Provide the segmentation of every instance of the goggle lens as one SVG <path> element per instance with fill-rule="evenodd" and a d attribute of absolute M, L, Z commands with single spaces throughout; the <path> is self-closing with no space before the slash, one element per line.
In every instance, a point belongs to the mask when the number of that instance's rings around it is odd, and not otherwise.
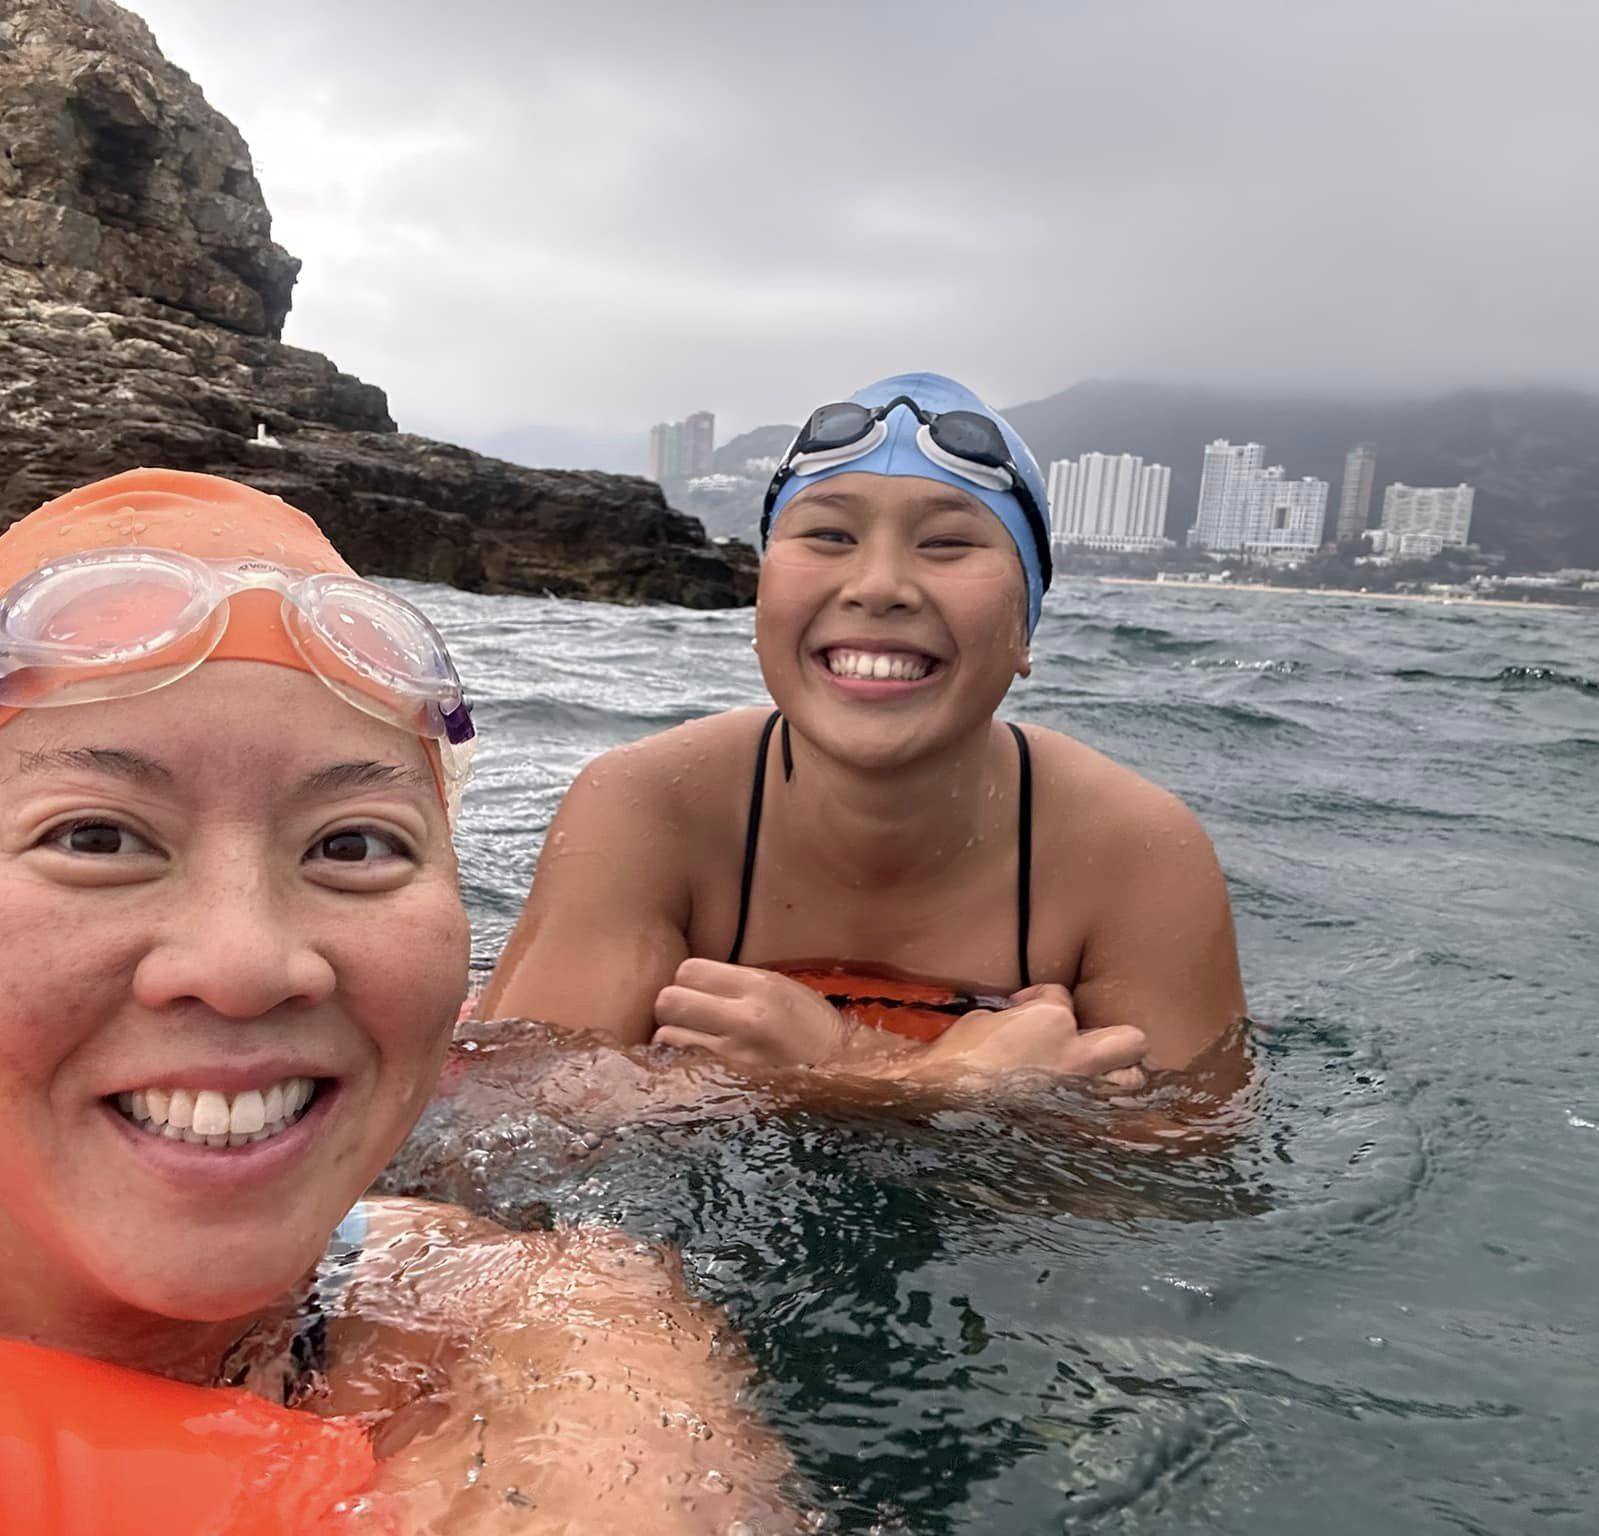
<path fill-rule="evenodd" d="M 975 463 L 996 467 L 1005 463 L 1009 457 L 1008 450 L 996 426 L 988 419 L 971 412 L 955 411 L 941 414 L 930 423 L 930 430 L 935 441 L 945 451 Z"/>
<path fill-rule="evenodd" d="M 873 410 L 852 402 L 842 402 L 819 407 L 812 415 L 800 440 L 799 451 L 828 450 L 846 446 L 864 436 L 878 417 Z"/>

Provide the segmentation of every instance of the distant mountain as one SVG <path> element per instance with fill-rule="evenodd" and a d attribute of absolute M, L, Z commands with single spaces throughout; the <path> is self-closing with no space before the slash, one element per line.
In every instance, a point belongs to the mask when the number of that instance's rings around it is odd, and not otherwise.
<path fill-rule="evenodd" d="M 770 425 L 756 428 L 737 436 L 714 451 L 713 467 L 718 473 L 742 474 L 746 462 L 752 459 L 775 458 L 782 455 L 797 432 L 797 427 L 784 425 Z"/>
<path fill-rule="evenodd" d="M 1599 397 L 1572 390 L 1549 388 L 1470 390 L 1423 400 L 1358 401 L 1283 395 L 1248 395 L 1136 382 L 1088 381 L 1056 395 L 1005 410 L 1043 465 L 1089 451 L 1134 453 L 1172 467 L 1167 535 L 1181 543 L 1195 514 L 1205 444 L 1219 437 L 1265 444 L 1268 464 L 1282 463 L 1290 477 L 1313 476 L 1330 481 L 1330 518 L 1336 515 L 1345 454 L 1357 441 L 1375 442 L 1377 470 L 1371 517 L 1377 521 L 1384 486 L 1397 480 L 1413 485 L 1473 484 L 1477 488 L 1472 540 L 1522 565 L 1549 568 L 1572 565 L 1599 567 Z"/>

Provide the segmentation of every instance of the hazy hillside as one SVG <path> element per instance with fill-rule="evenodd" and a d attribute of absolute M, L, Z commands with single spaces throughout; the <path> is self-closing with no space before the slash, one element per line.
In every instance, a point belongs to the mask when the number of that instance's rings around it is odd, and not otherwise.
<path fill-rule="evenodd" d="M 714 468 L 719 473 L 740 474 L 749 459 L 774 458 L 782 455 L 795 435 L 797 428 L 789 425 L 770 425 L 751 429 L 715 449 Z"/>
<path fill-rule="evenodd" d="M 1088 381 L 1054 396 L 1005 411 L 1043 463 L 1092 451 L 1135 453 L 1173 468 L 1167 534 L 1180 542 L 1193 518 L 1205 444 L 1218 437 L 1265 443 L 1269 463 L 1282 463 L 1291 476 L 1313 475 L 1331 482 L 1330 504 L 1335 512 L 1346 451 L 1359 440 L 1377 444 L 1376 516 L 1384 485 L 1396 480 L 1415 485 L 1452 485 L 1465 480 L 1477 487 L 1473 540 L 1525 564 L 1599 566 L 1599 398 L 1566 389 L 1472 390 L 1432 399 L 1368 402 L 1285 396 L 1250 396 L 1142 383 Z"/>

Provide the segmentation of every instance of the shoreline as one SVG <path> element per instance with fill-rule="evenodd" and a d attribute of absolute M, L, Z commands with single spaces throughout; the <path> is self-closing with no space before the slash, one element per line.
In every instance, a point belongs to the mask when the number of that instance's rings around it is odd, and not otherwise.
<path fill-rule="evenodd" d="M 1496 608 L 1515 610 L 1533 609 L 1568 612 L 1598 611 L 1592 605 L 1557 603 L 1532 599 L 1485 598 L 1422 593 L 1374 592 L 1334 588 L 1306 588 L 1231 581 L 1215 582 L 1160 581 L 1154 578 L 1117 576 L 1098 576 L 1091 578 L 1101 584 L 1158 587 L 1168 590 L 1189 591 L 1215 590 L 1275 593 L 1298 596 L 1328 597 L 1387 602 L 1392 601 L 1429 603 L 1445 606 Z"/>

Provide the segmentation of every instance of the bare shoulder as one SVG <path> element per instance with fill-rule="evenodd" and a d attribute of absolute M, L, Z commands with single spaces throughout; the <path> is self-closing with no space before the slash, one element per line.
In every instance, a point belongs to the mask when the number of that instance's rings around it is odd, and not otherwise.
<path fill-rule="evenodd" d="M 1035 824 L 1042 839 L 1098 856 L 1123 857 L 1130 853 L 1185 850 L 1196 841 L 1208 854 L 1209 844 L 1197 817 L 1177 796 L 1096 750 L 1060 732 L 1034 725 L 1025 728 L 1034 763 Z"/>
<path fill-rule="evenodd" d="M 705 816 L 726 808 L 730 789 L 749 780 L 760 735 L 770 711 L 748 707 L 704 717 L 612 749 L 587 764 L 568 791 L 567 801 L 574 811 L 596 810 L 611 814 L 622 805 L 655 820 L 665 816 L 673 826 L 697 826 Z"/>

